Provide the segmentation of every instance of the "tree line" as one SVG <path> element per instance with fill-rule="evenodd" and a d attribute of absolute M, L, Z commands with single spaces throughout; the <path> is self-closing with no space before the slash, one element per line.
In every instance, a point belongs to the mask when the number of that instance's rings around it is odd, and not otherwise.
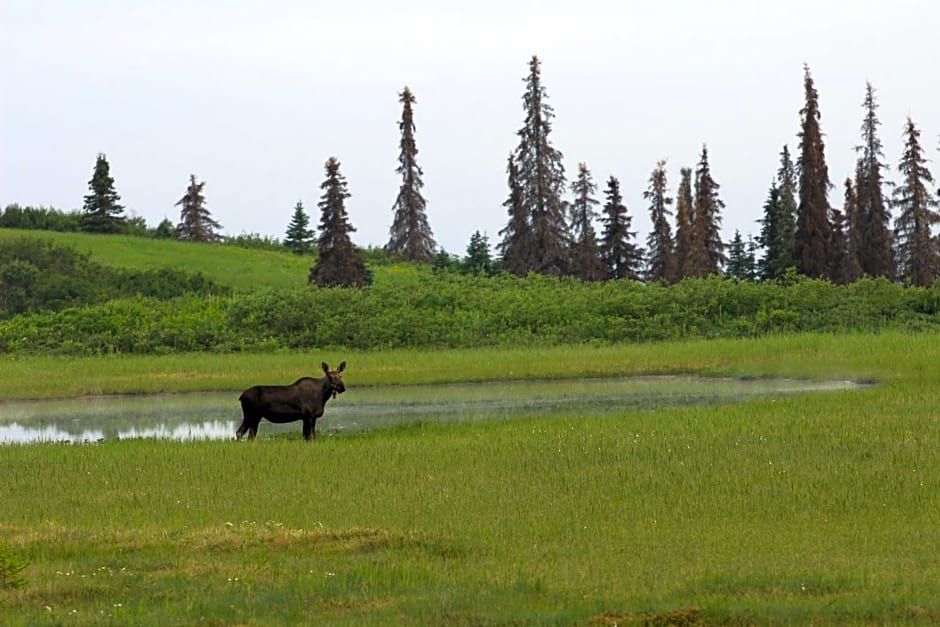
<path fill-rule="evenodd" d="M 551 125 L 554 114 L 541 81 L 539 58 L 534 56 L 530 62 L 523 103 L 526 121 L 518 133 L 520 142 L 507 163 L 509 193 L 505 205 L 510 215 L 499 245 L 504 269 L 513 274 L 541 273 L 574 276 L 587 281 L 628 278 L 674 283 L 686 278 L 724 273 L 736 279 L 782 279 L 790 272 L 846 285 L 864 276 L 881 277 L 918 285 L 932 285 L 940 269 L 940 244 L 932 229 L 940 220 L 933 183 L 916 124 L 908 117 L 905 127 L 905 146 L 897 168 L 903 180 L 894 187 L 891 198 L 885 197 L 884 163 L 874 87 L 867 82 L 863 104 L 864 115 L 855 173 L 846 179 L 843 208 L 834 207 L 829 200 L 831 183 L 826 162 L 818 95 L 809 67 L 804 65 L 804 97 L 796 161 L 785 144 L 780 154 L 780 164 L 763 208 L 758 238 L 745 241 L 737 230 L 731 242 L 723 243 L 720 236 L 721 215 L 724 205 L 710 167 L 708 147 L 703 145 L 696 169 L 681 168 L 676 197 L 668 196 L 666 161 L 659 161 L 652 171 L 644 197 L 652 226 L 644 251 L 637 246 L 616 177 L 608 179 L 601 216 L 596 213 L 596 186 L 585 163 L 579 163 L 576 179 L 570 186 L 571 200 L 563 198 L 566 190 L 562 153 L 550 143 Z M 604 231 L 597 238 L 592 225 L 599 216 Z M 892 226 L 892 208 L 897 212 Z"/>
<path fill-rule="evenodd" d="M 666 160 L 656 162 L 643 195 L 652 227 L 641 249 L 616 176 L 607 178 L 601 201 L 591 170 L 580 161 L 573 181 L 567 182 L 562 152 L 553 145 L 551 133 L 555 115 L 541 77 L 541 60 L 531 57 L 523 95 L 524 125 L 517 131 L 518 143 L 507 159 L 507 221 L 495 246 L 499 258 L 491 258 L 489 237 L 477 231 L 471 237 L 462 267 L 475 272 L 572 276 L 588 282 L 621 279 L 674 283 L 686 278 L 724 274 L 736 279 L 777 280 L 791 273 L 847 284 L 867 275 L 918 285 L 931 285 L 940 271 L 940 244 L 932 229 L 940 220 L 931 174 L 916 124 L 908 117 L 904 130 L 905 146 L 896 169 L 902 178 L 887 198 L 884 161 L 874 87 L 866 85 L 856 171 L 845 179 L 842 208 L 830 204 L 831 182 L 826 161 L 818 94 L 809 67 L 804 65 L 804 100 L 795 158 L 785 144 L 761 213 L 759 235 L 745 239 L 737 230 L 731 242 L 722 242 L 720 230 L 724 205 L 710 167 L 708 145 L 703 145 L 696 167 L 681 167 L 675 197 L 670 196 Z M 307 281 L 320 286 L 356 286 L 368 283 L 362 252 L 349 238 L 354 229 L 344 206 L 350 193 L 337 157 L 329 157 L 324 167 L 319 226 L 315 233 L 302 203 L 297 202 L 282 244 L 298 254 L 318 252 Z M 401 186 L 392 208 L 393 218 L 384 252 L 395 259 L 433 263 L 438 268 L 454 267 L 456 259 L 438 247 L 429 224 L 418 153 L 414 115 L 415 96 L 407 86 L 398 94 L 401 105 L 399 167 Z M 81 213 L 75 219 L 79 230 L 100 233 L 125 232 L 134 225 L 124 216 L 105 155 L 99 153 Z M 221 227 L 206 208 L 202 183 L 192 174 L 185 195 L 179 200 L 180 222 L 174 225 L 165 219 L 153 235 L 191 241 L 218 242 Z M 0 214 L 0 227 L 10 210 Z"/>

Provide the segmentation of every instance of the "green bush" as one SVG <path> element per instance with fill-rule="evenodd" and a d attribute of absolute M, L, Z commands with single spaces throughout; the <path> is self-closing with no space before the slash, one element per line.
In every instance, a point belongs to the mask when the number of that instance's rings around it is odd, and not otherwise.
<path fill-rule="evenodd" d="M 161 299 L 169 299 L 188 294 L 216 295 L 229 293 L 230 289 L 220 286 L 202 274 L 167 268 L 132 270 L 108 267 L 91 260 L 89 255 L 51 241 L 27 237 L 0 240 L 0 317 L 8 317 L 31 312 L 49 312 L 131 296 L 146 296 Z"/>
<path fill-rule="evenodd" d="M 683 281 L 674 286 L 646 285 L 629 281 L 585 283 L 569 278 L 496 276 L 492 278 L 423 270 L 384 274 L 382 282 L 365 288 L 265 290 L 235 295 L 214 295 L 214 286 L 197 275 L 181 276 L 157 273 L 145 279 L 137 276 L 135 285 L 157 296 L 135 296 L 54 312 L 19 315 L 0 323 L 0 351 L 87 353 L 157 353 L 199 351 L 221 352 L 290 349 L 333 348 L 378 349 L 416 347 L 520 346 L 669 340 L 673 339 L 754 337 L 773 333 L 879 331 L 891 328 L 923 330 L 940 327 L 940 285 L 927 288 L 902 287 L 885 280 L 863 280 L 848 286 L 836 286 L 824 281 L 801 279 L 788 284 L 743 282 L 716 277 Z M 173 290 L 188 285 L 181 295 Z"/>
<path fill-rule="evenodd" d="M 67 232 L 76 232 L 80 230 L 82 213 L 78 211 L 64 212 L 53 208 L 22 206 L 15 204 L 6 206 L 0 213 L 0 228 L 22 229 Z"/>

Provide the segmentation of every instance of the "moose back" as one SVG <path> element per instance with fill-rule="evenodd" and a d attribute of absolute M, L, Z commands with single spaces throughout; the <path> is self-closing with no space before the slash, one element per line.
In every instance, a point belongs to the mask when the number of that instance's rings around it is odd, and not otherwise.
<path fill-rule="evenodd" d="M 243 413 L 243 420 L 236 432 L 237 439 L 241 439 L 244 434 L 248 434 L 249 439 L 255 438 L 260 421 L 264 418 L 273 423 L 286 423 L 303 420 L 303 433 L 305 441 L 315 438 L 316 420 L 322 416 L 328 400 L 345 391 L 342 375 L 346 365 L 344 360 L 336 370 L 331 370 L 325 361 L 322 366 L 325 376 L 321 378 L 302 377 L 292 384 L 284 386 L 264 385 L 254 386 L 245 390 L 239 398 Z"/>

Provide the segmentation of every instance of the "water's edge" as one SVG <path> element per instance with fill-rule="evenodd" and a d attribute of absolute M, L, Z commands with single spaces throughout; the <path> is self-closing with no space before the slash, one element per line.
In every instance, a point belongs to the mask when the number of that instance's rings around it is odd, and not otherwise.
<path fill-rule="evenodd" d="M 660 376 L 361 387 L 350 389 L 328 405 L 317 427 L 321 435 L 385 428 L 419 420 L 431 422 L 460 422 L 492 420 L 557 413 L 606 413 L 664 406 L 732 402 L 753 398 L 863 388 L 871 384 L 846 381 L 809 381 L 789 379 L 736 379 L 668 375 Z M 232 439 L 241 418 L 237 392 L 165 394 L 87 397 L 81 399 L 0 402 L 0 444 L 48 442 L 96 442 L 109 439 L 156 438 L 175 440 Z M 263 420 L 258 437 L 287 432 L 300 434 L 300 423 L 274 425 Z"/>

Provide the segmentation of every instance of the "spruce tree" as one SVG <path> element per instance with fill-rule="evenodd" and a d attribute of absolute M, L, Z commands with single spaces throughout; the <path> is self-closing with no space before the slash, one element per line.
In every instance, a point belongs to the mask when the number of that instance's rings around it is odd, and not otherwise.
<path fill-rule="evenodd" d="M 709 164 L 707 147 L 703 146 L 701 156 L 695 172 L 695 181 L 692 230 L 693 234 L 693 246 L 690 252 L 690 276 L 703 277 L 720 272 L 726 260 L 723 243 L 720 234 L 721 214 L 724 204 L 718 196 L 719 185 L 712 177 Z"/>
<path fill-rule="evenodd" d="M 493 274 L 493 264 L 490 249 L 490 244 L 488 236 L 478 230 L 472 234 L 466 250 L 466 255 L 463 261 L 463 267 L 464 271 L 471 274 L 487 276 Z"/>
<path fill-rule="evenodd" d="M 593 222 L 598 217 L 595 207 L 598 203 L 594 195 L 597 189 L 590 171 L 585 163 L 581 162 L 578 166 L 578 175 L 571 185 L 571 190 L 574 197 L 571 207 L 572 215 L 572 238 L 570 254 L 571 263 L 570 274 L 584 281 L 600 281 L 605 278 L 605 274 Z"/>
<path fill-rule="evenodd" d="M 780 155 L 781 161 L 775 180 L 773 181 L 763 208 L 763 217 L 757 221 L 761 224 L 761 231 L 756 240 L 764 250 L 764 254 L 758 263 L 758 274 L 761 279 L 772 280 L 783 278 L 789 269 L 797 267 L 794 257 L 794 242 L 797 204 L 795 198 L 797 187 L 797 174 L 789 152 L 788 145 L 784 145 Z"/>
<path fill-rule="evenodd" d="M 757 272 L 759 277 L 764 280 L 773 280 L 782 275 L 778 265 L 780 234 L 779 218 L 781 213 L 780 191 L 775 180 L 773 181 L 762 209 L 762 218 L 757 221 L 762 227 L 758 236 L 758 242 L 765 252 L 762 257 L 757 263 Z M 729 249 L 729 265 L 732 253 Z"/>
<path fill-rule="evenodd" d="M 523 199 L 523 192 L 519 177 L 519 171 L 514 158 L 510 153 L 508 158 L 507 173 L 509 195 L 503 206 L 507 208 L 509 219 L 506 227 L 498 232 L 503 238 L 497 246 L 501 256 L 503 269 L 511 274 L 518 276 L 525 276 L 533 269 L 533 249 L 534 245 L 529 218 Z"/>
<path fill-rule="evenodd" d="M 804 81 L 805 103 L 801 110 L 800 153 L 797 164 L 799 175 L 799 196 L 794 253 L 798 272 L 812 278 L 829 278 L 831 255 L 831 227 L 829 223 L 830 207 L 828 199 L 828 190 L 831 185 L 825 158 L 823 136 L 820 126 L 820 115 L 817 92 L 808 66 L 804 65 Z"/>
<path fill-rule="evenodd" d="M 749 237 L 746 243 L 742 237 L 739 230 L 736 229 L 732 240 L 728 245 L 728 258 L 726 270 L 726 275 L 730 278 L 737 280 L 753 280 L 757 278 L 757 273 L 753 241 Z"/>
<path fill-rule="evenodd" d="M 442 246 L 435 254 L 431 262 L 432 272 L 439 273 L 457 269 L 459 265 L 459 260 L 456 256 L 449 253 Z"/>
<path fill-rule="evenodd" d="M 694 259 L 692 253 L 695 245 L 694 220 L 693 208 L 694 204 L 692 185 L 692 170 L 688 168 L 680 168 L 680 183 L 677 191 L 676 206 L 675 262 L 677 280 L 695 275 L 693 268 Z"/>
<path fill-rule="evenodd" d="M 118 233 L 123 231 L 125 226 L 124 207 L 119 204 L 120 197 L 115 190 L 113 178 L 110 174 L 110 167 L 106 157 L 103 153 L 98 153 L 92 177 L 88 184 L 91 193 L 84 197 L 83 211 L 81 219 L 81 227 L 83 231 L 93 233 Z"/>
<path fill-rule="evenodd" d="M 436 246 L 426 213 L 426 202 L 421 193 L 423 172 L 417 162 L 417 150 L 415 138 L 415 128 L 412 105 L 416 102 L 414 95 L 406 85 L 399 95 L 399 101 L 403 107 L 400 125 L 401 136 L 398 172 L 402 177 L 402 183 L 393 208 L 394 216 L 390 231 L 390 238 L 385 247 L 386 252 L 405 260 L 412 261 L 426 262 L 431 260 Z"/>
<path fill-rule="evenodd" d="M 777 249 L 776 266 L 779 271 L 775 278 L 783 277 L 787 269 L 796 267 L 795 250 L 795 237 L 797 213 L 798 175 L 787 145 L 785 143 L 780 154 L 780 167 L 777 173 L 777 185 L 779 189 L 779 207 L 777 231 Z"/>
<path fill-rule="evenodd" d="M 833 283 L 844 285 L 851 281 L 849 268 L 850 262 L 846 220 L 842 210 L 832 208 L 830 217 L 831 233 L 831 251 L 829 276 Z"/>
<path fill-rule="evenodd" d="M 531 254 L 527 271 L 553 275 L 566 274 L 568 267 L 567 249 L 569 242 L 565 204 L 562 199 L 566 186 L 562 152 L 553 147 L 550 138 L 554 114 L 541 79 L 541 64 L 537 56 L 532 56 L 529 65 L 529 73 L 525 80 L 526 88 L 523 98 L 525 122 L 517 134 L 520 140 L 514 155 L 517 168 L 521 203 L 527 217 L 527 223 L 531 231 Z"/>
<path fill-rule="evenodd" d="M 623 202 L 619 180 L 612 175 L 608 180 L 605 197 L 602 220 L 604 227 L 600 245 L 601 257 L 606 269 L 606 278 L 611 279 L 625 279 L 638 280 L 642 257 L 642 253 L 632 241 L 636 236 L 636 231 L 630 231 L 632 220 Z"/>
<path fill-rule="evenodd" d="M 784 277 L 789 269 L 794 268 L 796 264 L 793 257 L 795 220 L 795 205 L 792 193 L 786 194 L 787 185 L 779 178 L 772 182 L 763 209 L 763 217 L 757 221 L 762 225 L 757 241 L 764 250 L 764 254 L 758 263 L 758 273 L 760 278 L 766 280 L 776 280 Z"/>
<path fill-rule="evenodd" d="M 863 274 L 859 261 L 860 241 L 860 232 L 858 228 L 858 206 L 856 192 L 851 178 L 846 178 L 844 185 L 844 201 L 842 210 L 844 222 L 843 230 L 845 253 L 839 277 L 834 277 L 835 282 L 851 283 L 859 279 Z"/>
<path fill-rule="evenodd" d="M 346 287 L 363 286 L 366 282 L 366 271 L 361 251 L 351 242 L 350 233 L 356 231 L 349 221 L 345 206 L 345 199 L 350 197 L 345 178 L 340 172 L 340 162 L 334 157 L 330 157 L 325 165 L 326 177 L 320 187 L 324 190 L 318 206 L 321 210 L 321 217 L 317 244 L 319 255 L 309 274 L 308 283 L 315 284 L 320 287 L 342 286 Z"/>
<path fill-rule="evenodd" d="M 670 224 L 669 220 L 671 213 L 668 207 L 672 203 L 672 199 L 666 196 L 667 180 L 664 160 L 660 160 L 652 172 L 649 181 L 649 188 L 643 193 L 644 197 L 649 203 L 649 212 L 652 228 L 647 239 L 647 248 L 648 252 L 646 274 L 646 280 L 652 282 L 673 282 L 676 278 L 674 251 Z"/>
<path fill-rule="evenodd" d="M 920 132 L 909 116 L 904 129 L 905 145 L 897 168 L 903 180 L 893 191 L 892 204 L 897 210 L 894 233 L 896 241 L 899 277 L 912 285 L 925 286 L 932 285 L 937 278 L 940 267 L 938 263 L 938 239 L 932 235 L 932 228 L 940 222 L 937 199 L 932 194 L 933 177 L 927 166 L 927 161 L 920 143 Z"/>
<path fill-rule="evenodd" d="M 871 83 L 867 81 L 865 98 L 863 104 L 865 115 L 861 128 L 862 134 L 862 144 L 856 147 L 859 157 L 856 172 L 855 190 L 857 208 L 855 224 L 849 228 L 860 232 L 859 263 L 864 274 L 871 276 L 894 277 L 894 263 L 890 226 L 891 218 L 889 209 L 883 194 L 883 172 L 887 167 L 883 162 L 882 144 L 878 135 L 877 103 Z"/>
<path fill-rule="evenodd" d="M 283 245 L 298 255 L 304 255 L 311 252 L 313 245 L 314 231 L 309 227 L 310 219 L 305 210 L 302 201 L 298 201 L 295 206 L 291 220 L 287 227 L 284 240 Z"/>
<path fill-rule="evenodd" d="M 195 175 L 191 175 L 189 184 L 183 197 L 174 204 L 181 207 L 180 222 L 176 227 L 176 235 L 178 240 L 211 243 L 219 242 L 223 237 L 217 232 L 221 227 L 219 223 L 212 218 L 210 213 L 206 207 L 205 199 L 203 192 L 205 181 L 197 182 Z"/>

